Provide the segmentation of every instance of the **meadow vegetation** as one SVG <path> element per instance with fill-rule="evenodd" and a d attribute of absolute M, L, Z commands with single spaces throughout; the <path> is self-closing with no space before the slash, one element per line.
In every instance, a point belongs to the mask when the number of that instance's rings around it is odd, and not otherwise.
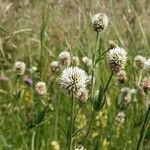
<path fill-rule="evenodd" d="M 150 150 L 150 31 L 149 27 L 150 21 L 150 4 L 149 0 L 22 0 L 0 0 L 0 150 L 104 150 Z"/>

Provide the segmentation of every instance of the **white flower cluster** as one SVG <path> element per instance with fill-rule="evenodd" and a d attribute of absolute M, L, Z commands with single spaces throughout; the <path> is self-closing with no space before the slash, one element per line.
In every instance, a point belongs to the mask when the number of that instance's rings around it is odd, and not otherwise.
<path fill-rule="evenodd" d="M 24 62 L 18 61 L 16 63 L 15 61 L 14 67 L 14 71 L 17 73 L 15 74 L 22 75 L 25 73 L 26 68 L 26 64 Z"/>
<path fill-rule="evenodd" d="M 125 68 L 125 67 L 127 60 L 127 53 L 123 48 L 117 47 L 112 49 L 111 49 L 108 54 L 108 59 L 110 67 L 113 71 L 117 72 Z"/>
<path fill-rule="evenodd" d="M 100 32 L 104 31 L 107 27 L 108 25 L 108 18 L 106 14 L 102 13 L 100 13 L 93 15 L 91 18 L 91 20 L 93 28 L 96 32 Z"/>
<path fill-rule="evenodd" d="M 116 117 L 115 120 L 118 124 L 123 124 L 125 120 L 125 116 L 124 112 L 119 112 Z"/>
<path fill-rule="evenodd" d="M 38 82 L 35 87 L 35 91 L 40 95 L 42 96 L 47 94 L 47 90 L 45 82 Z"/>
<path fill-rule="evenodd" d="M 77 97 L 80 97 L 82 100 L 84 96 L 87 100 L 87 94 L 86 94 L 87 92 L 86 87 L 88 83 L 89 79 L 88 76 L 85 71 L 81 69 L 78 67 L 74 67 L 70 66 L 72 67 L 68 67 L 64 69 L 61 76 L 60 77 L 60 85 L 64 88 L 70 92 L 74 93 L 72 94 L 77 94 Z"/>

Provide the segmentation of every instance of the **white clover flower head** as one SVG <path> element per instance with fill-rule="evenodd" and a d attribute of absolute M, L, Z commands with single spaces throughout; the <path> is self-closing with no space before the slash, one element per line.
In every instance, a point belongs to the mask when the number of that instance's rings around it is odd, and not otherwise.
<path fill-rule="evenodd" d="M 76 98 L 83 102 L 86 101 L 87 101 L 88 97 L 88 90 L 85 88 L 80 88 L 80 89 L 76 91 L 75 96 Z"/>
<path fill-rule="evenodd" d="M 124 112 L 119 112 L 116 117 L 115 120 L 117 123 L 122 124 L 123 124 L 125 120 L 125 116 Z"/>
<path fill-rule="evenodd" d="M 125 104 L 129 104 L 130 103 L 132 98 L 132 94 L 134 94 L 132 89 L 131 89 L 127 87 L 123 87 L 121 90 L 120 97 L 120 101 L 124 103 Z"/>
<path fill-rule="evenodd" d="M 76 67 L 70 66 L 72 67 L 68 67 L 64 69 L 61 76 L 60 77 L 60 85 L 64 88 L 68 90 L 70 92 L 74 92 L 80 89 L 81 88 L 86 88 L 88 80 L 88 76 L 85 71 L 79 68 L 80 67 Z"/>
<path fill-rule="evenodd" d="M 72 64 L 78 66 L 79 66 L 80 62 L 79 57 L 77 56 L 73 56 L 72 59 Z"/>
<path fill-rule="evenodd" d="M 146 63 L 146 58 L 140 55 L 136 56 L 134 59 L 134 63 L 135 67 L 137 67 L 139 69 L 143 69 L 144 67 L 145 61 Z"/>
<path fill-rule="evenodd" d="M 38 82 L 35 87 L 35 91 L 40 95 L 42 96 L 47 94 L 47 90 L 45 82 Z"/>
<path fill-rule="evenodd" d="M 92 59 L 88 58 L 90 57 L 84 56 L 82 59 L 83 63 L 88 67 L 92 67 Z"/>
<path fill-rule="evenodd" d="M 18 61 L 16 63 L 15 61 L 14 67 L 14 71 L 17 73 L 15 74 L 22 75 L 25 73 L 26 68 L 26 64 L 24 62 Z"/>
<path fill-rule="evenodd" d="M 126 71 L 124 70 L 120 70 L 117 74 L 117 79 L 119 82 L 119 83 L 123 84 L 127 79 Z"/>
<path fill-rule="evenodd" d="M 91 21 L 93 28 L 96 32 L 102 32 L 103 31 L 107 28 L 108 24 L 108 20 L 109 20 L 106 14 L 102 13 L 97 13 L 99 14 L 96 14 L 91 17 Z"/>
<path fill-rule="evenodd" d="M 54 150 L 60 150 L 60 146 L 58 142 L 59 141 L 52 141 L 51 144 L 51 149 Z"/>
<path fill-rule="evenodd" d="M 56 72 L 54 71 L 58 70 L 59 66 L 59 62 L 57 61 L 52 61 L 50 65 L 52 72 Z"/>
<path fill-rule="evenodd" d="M 144 69 L 148 72 L 150 72 L 150 59 L 149 59 L 145 62 L 144 67 Z"/>
<path fill-rule="evenodd" d="M 124 69 L 127 61 L 127 53 L 123 48 L 117 47 L 112 49 L 111 49 L 108 54 L 108 57 L 109 65 L 112 70 L 112 71 L 116 72 L 120 72 L 119 71 Z"/>
<path fill-rule="evenodd" d="M 87 150 L 80 144 L 74 147 L 76 148 L 73 150 Z"/>
<path fill-rule="evenodd" d="M 59 58 L 60 64 L 67 66 L 69 66 L 71 63 L 71 57 L 69 52 L 68 51 L 64 51 L 59 54 Z"/>

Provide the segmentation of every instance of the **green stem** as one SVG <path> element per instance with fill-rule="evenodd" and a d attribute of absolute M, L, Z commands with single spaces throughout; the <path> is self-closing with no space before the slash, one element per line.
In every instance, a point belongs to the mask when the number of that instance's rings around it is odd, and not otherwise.
<path fill-rule="evenodd" d="M 138 82 L 138 87 L 140 85 L 142 78 L 142 70 L 140 70 L 140 72 Z"/>
<path fill-rule="evenodd" d="M 72 150 L 72 137 L 74 125 L 74 100 L 73 93 L 72 91 L 71 104 L 71 109 L 70 118 L 71 116 L 70 123 L 70 127 L 69 132 L 70 130 L 69 137 L 68 146 L 68 150 Z"/>
<path fill-rule="evenodd" d="M 91 87 L 91 100 L 93 98 L 94 92 L 94 80 L 95 70 L 97 57 L 99 42 L 99 40 L 100 36 L 98 35 L 100 35 L 98 31 L 96 37 L 95 52 L 93 54 L 93 67 L 92 72 Z M 91 114 L 91 119 L 88 127 L 87 132 L 82 143 L 84 144 L 82 145 L 84 145 L 90 132 L 92 125 L 93 119 L 94 121 L 95 112 L 94 112 L 92 107 Z"/>
<path fill-rule="evenodd" d="M 91 86 L 91 97 L 93 97 L 94 89 L 94 77 L 95 73 L 96 61 L 97 54 L 98 50 L 99 40 L 99 32 L 97 32 L 96 39 L 95 52 L 93 54 L 93 66 L 92 73 Z"/>
<path fill-rule="evenodd" d="M 150 116 L 150 104 L 149 107 L 147 111 L 145 119 L 143 125 L 141 129 L 140 136 L 137 146 L 136 150 L 142 150 L 143 148 L 143 143 L 144 139 L 147 129 L 147 124 L 149 120 Z"/>
<path fill-rule="evenodd" d="M 91 129 L 92 125 L 95 115 L 95 111 L 90 112 L 93 113 L 91 115 L 91 119 L 89 124 L 88 129 L 82 143 L 83 147 L 85 144 Z"/>
<path fill-rule="evenodd" d="M 89 125 L 87 132 L 82 143 L 84 146 L 87 139 L 91 129 L 92 125 L 95 115 L 95 111 L 92 111 L 91 119 Z M 111 80 L 113 76 L 114 73 L 113 70 L 110 76 L 108 81 L 104 90 L 103 96 L 104 96 L 109 86 Z M 107 103 L 106 106 L 108 109 Z M 110 126 L 110 121 L 109 124 Z M 109 120 L 109 117 L 108 118 Z"/>

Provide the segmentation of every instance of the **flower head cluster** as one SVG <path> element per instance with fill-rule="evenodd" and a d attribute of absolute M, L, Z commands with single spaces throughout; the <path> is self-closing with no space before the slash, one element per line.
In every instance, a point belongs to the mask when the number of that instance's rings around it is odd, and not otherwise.
<path fill-rule="evenodd" d="M 143 69 L 144 67 L 145 61 L 146 63 L 146 58 L 140 55 L 136 56 L 134 59 L 134 63 L 135 67 L 137 67 L 139 69 Z"/>
<path fill-rule="evenodd" d="M 124 112 L 119 112 L 116 117 L 115 120 L 117 123 L 122 124 L 123 124 L 125 120 L 125 116 Z"/>
<path fill-rule="evenodd" d="M 131 89 L 127 87 L 123 87 L 121 90 L 121 92 L 119 98 L 120 103 L 126 104 L 125 105 L 130 103 L 132 98 L 132 95 L 136 93 L 136 90 L 135 89 Z"/>
<path fill-rule="evenodd" d="M 90 57 L 84 56 L 82 59 L 83 63 L 88 67 L 92 67 L 92 59 L 88 58 Z"/>
<path fill-rule="evenodd" d="M 63 70 L 62 75 L 60 77 L 60 85 L 64 88 L 68 90 L 70 92 L 75 92 L 82 88 L 86 88 L 88 80 L 88 76 L 85 71 L 81 69 L 78 67 L 74 67 L 70 66 L 72 67 L 67 67 L 67 68 Z"/>
<path fill-rule="evenodd" d="M 141 88 L 146 94 L 149 90 L 150 92 L 150 78 L 144 78 L 141 84 Z"/>
<path fill-rule="evenodd" d="M 14 67 L 14 71 L 17 73 L 15 74 L 22 75 L 25 73 L 26 65 L 24 62 L 18 61 L 16 63 L 15 61 Z"/>
<path fill-rule="evenodd" d="M 82 102 L 87 100 L 88 98 L 88 90 L 85 88 L 81 88 L 75 93 L 75 97 L 81 101 L 82 101 Z"/>
<path fill-rule="evenodd" d="M 76 148 L 73 150 L 87 150 L 80 144 L 74 147 Z"/>
<path fill-rule="evenodd" d="M 125 68 L 126 63 L 127 59 L 127 52 L 122 48 L 117 47 L 112 49 L 111 49 L 108 54 L 108 57 L 109 65 L 112 70 L 113 71 L 117 72 Z"/>
<path fill-rule="evenodd" d="M 105 30 L 107 28 L 108 24 L 108 18 L 106 14 L 102 13 L 97 13 L 99 14 L 95 14 L 95 15 L 91 17 L 91 20 L 93 28 L 96 32 L 101 32 Z"/>
<path fill-rule="evenodd" d="M 126 71 L 122 70 L 120 70 L 117 74 L 117 79 L 119 82 L 119 83 L 123 84 L 127 79 Z"/>
<path fill-rule="evenodd" d="M 71 57 L 69 52 L 65 51 L 64 51 L 59 54 L 59 58 L 60 64 L 67 66 L 69 66 L 71 63 Z"/>
<path fill-rule="evenodd" d="M 35 91 L 40 95 L 42 96 L 47 94 L 47 90 L 45 82 L 38 82 L 35 87 Z"/>
<path fill-rule="evenodd" d="M 53 61 L 53 63 L 52 61 L 50 65 L 52 72 L 56 72 L 58 70 L 59 66 L 59 62 L 57 61 Z"/>
<path fill-rule="evenodd" d="M 145 62 L 144 67 L 144 69 L 149 72 L 150 72 L 150 59 L 149 59 Z"/>

